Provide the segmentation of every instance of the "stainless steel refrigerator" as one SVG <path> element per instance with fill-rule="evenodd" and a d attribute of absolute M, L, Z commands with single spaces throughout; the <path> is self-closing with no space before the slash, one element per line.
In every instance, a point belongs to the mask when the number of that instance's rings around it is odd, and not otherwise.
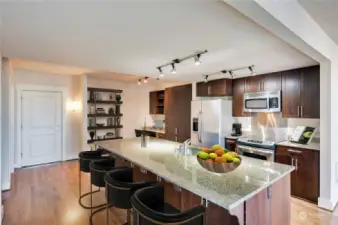
<path fill-rule="evenodd" d="M 225 145 L 225 136 L 230 134 L 232 126 L 233 121 L 232 112 L 232 101 L 230 100 L 216 99 L 218 100 L 196 100 L 191 102 L 191 144 L 197 146 L 210 147 L 215 144 L 219 144 L 224 147 Z"/>

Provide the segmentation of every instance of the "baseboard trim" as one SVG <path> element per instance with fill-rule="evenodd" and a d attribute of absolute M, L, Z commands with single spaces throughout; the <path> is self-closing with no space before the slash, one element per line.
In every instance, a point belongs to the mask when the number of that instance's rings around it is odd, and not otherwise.
<path fill-rule="evenodd" d="M 334 201 L 333 201 L 330 199 L 322 198 L 318 198 L 318 205 L 319 207 L 327 210 L 332 211 L 334 210 L 338 202 L 338 200 Z"/>

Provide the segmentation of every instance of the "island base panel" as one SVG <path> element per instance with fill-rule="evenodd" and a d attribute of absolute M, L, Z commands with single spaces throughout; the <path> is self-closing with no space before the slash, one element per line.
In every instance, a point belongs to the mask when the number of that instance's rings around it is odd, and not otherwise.
<path fill-rule="evenodd" d="M 291 198 L 290 175 L 288 175 L 283 178 L 272 185 L 270 189 L 271 190 L 265 189 L 237 207 L 229 211 L 215 204 L 209 202 L 206 211 L 206 225 L 290 225 L 291 217 L 290 210 Z M 180 188 L 169 182 L 163 179 L 158 179 L 158 176 L 140 167 L 133 165 L 134 169 L 134 177 L 135 181 L 156 181 L 164 185 L 165 191 L 165 201 L 178 209 L 184 211 L 203 204 L 201 197 L 187 190 Z M 116 166 L 131 166 L 130 162 L 121 160 L 118 156 L 116 159 Z"/>

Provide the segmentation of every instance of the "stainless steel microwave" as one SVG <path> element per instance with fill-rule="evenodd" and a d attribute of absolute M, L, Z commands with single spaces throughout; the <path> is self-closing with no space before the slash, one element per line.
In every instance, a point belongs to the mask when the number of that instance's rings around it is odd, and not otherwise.
<path fill-rule="evenodd" d="M 244 111 L 247 112 L 281 112 L 281 91 L 267 91 L 269 92 L 249 93 L 245 93 L 244 96 Z"/>

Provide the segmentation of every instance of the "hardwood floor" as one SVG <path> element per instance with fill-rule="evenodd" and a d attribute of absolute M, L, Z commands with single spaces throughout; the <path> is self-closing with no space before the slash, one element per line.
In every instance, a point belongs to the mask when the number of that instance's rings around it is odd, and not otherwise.
<path fill-rule="evenodd" d="M 12 180 L 12 190 L 3 193 L 5 212 L 3 224 L 8 225 L 85 225 L 89 224 L 89 218 L 90 210 L 86 210 L 80 207 L 78 203 L 78 161 L 68 161 L 70 162 L 58 163 L 37 167 L 17 170 Z M 320 209 L 315 205 L 293 198 L 291 208 L 292 225 L 338 225 L 338 209 L 333 213 Z M 120 225 L 126 222 L 126 213 L 124 210 L 112 209 L 110 216 L 110 225 Z M 94 222 L 95 225 L 105 225 L 105 213 L 103 212 L 96 215 Z M 104 203 L 104 189 L 100 193 L 96 193 L 93 199 L 93 203 Z M 83 192 L 89 190 L 89 181 L 88 176 L 83 176 Z M 83 202 L 89 204 L 89 197 Z"/>

